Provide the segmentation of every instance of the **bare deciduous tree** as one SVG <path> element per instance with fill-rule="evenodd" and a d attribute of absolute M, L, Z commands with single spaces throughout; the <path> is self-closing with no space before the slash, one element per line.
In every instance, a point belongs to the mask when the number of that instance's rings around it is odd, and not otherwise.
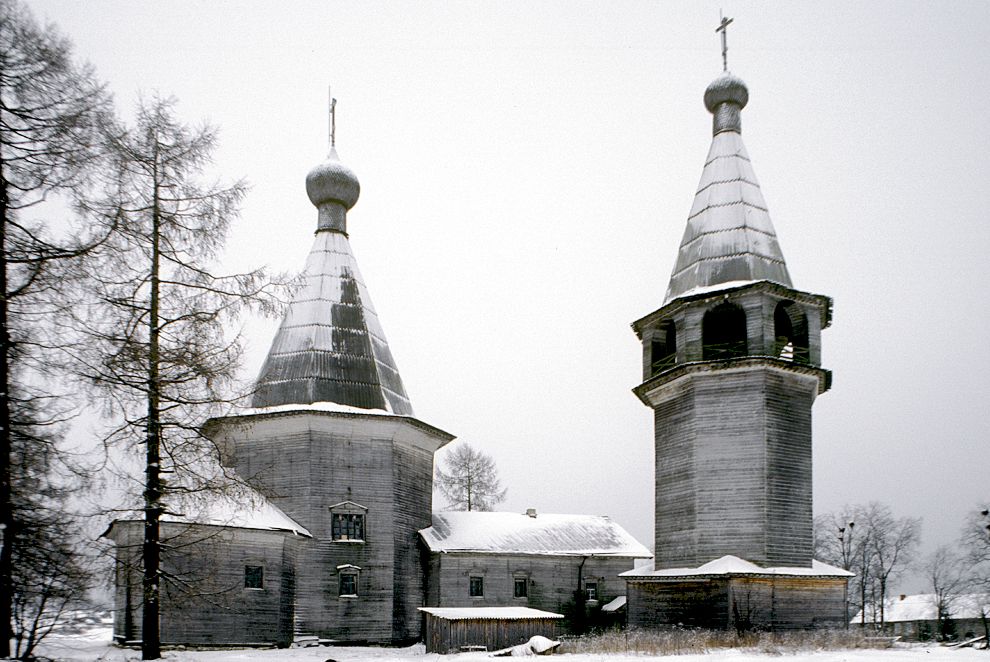
<path fill-rule="evenodd" d="M 490 511 L 495 505 L 504 500 L 507 490 L 501 487 L 494 460 L 488 455 L 476 450 L 465 442 L 448 454 L 445 461 L 446 471 L 438 465 L 435 472 L 435 485 L 447 501 L 449 509 L 472 511 Z"/>
<path fill-rule="evenodd" d="M 865 519 L 864 508 L 860 506 L 847 506 L 837 512 L 815 517 L 814 528 L 815 558 L 837 566 L 854 573 L 853 584 L 847 598 L 847 617 L 854 609 L 860 613 L 861 625 L 865 625 L 871 590 L 873 552 L 869 542 L 869 532 L 862 523 Z"/>
<path fill-rule="evenodd" d="M 59 304 L 59 280 L 51 276 L 51 264 L 84 253 L 95 240 L 86 230 L 57 233 L 33 218 L 36 209 L 55 193 L 72 197 L 85 187 L 88 173 L 101 154 L 98 127 L 109 109 L 110 99 L 89 68 L 73 62 L 71 44 L 51 26 L 39 26 L 27 9 L 16 0 L 0 0 L 0 481 L 0 528 L 3 538 L 0 548 L 0 657 L 9 656 L 15 603 L 21 606 L 35 587 L 18 584 L 29 576 L 27 562 L 44 559 L 34 554 L 40 548 L 52 549 L 61 542 L 60 520 L 48 517 L 53 512 L 32 512 L 40 503 L 16 491 L 27 487 L 16 479 L 32 472 L 33 490 L 57 490 L 52 477 L 34 472 L 51 469 L 52 462 L 16 467 L 21 476 L 12 475 L 12 462 L 20 451 L 15 436 L 41 446 L 39 452 L 20 457 L 33 459 L 57 453 L 58 434 L 34 434 L 41 428 L 55 424 L 47 394 L 34 392 L 27 383 L 35 385 L 49 368 L 47 350 L 37 332 L 37 322 Z M 46 407 L 31 407 L 39 398 L 46 399 Z"/>
<path fill-rule="evenodd" d="M 967 582 L 973 591 L 978 592 L 980 600 L 980 614 L 984 628 L 984 648 L 990 648 L 990 508 L 984 506 L 973 511 L 967 516 L 960 541 L 965 565 L 967 570 Z"/>
<path fill-rule="evenodd" d="M 273 295 L 272 284 L 263 270 L 233 275 L 216 275 L 212 270 L 245 191 L 245 184 L 199 184 L 216 144 L 216 130 L 209 126 L 191 128 L 176 120 L 173 100 L 154 99 L 139 103 L 134 128 L 118 127 L 107 134 L 115 166 L 108 172 L 104 199 L 88 208 L 90 215 L 104 224 L 117 222 L 118 230 L 94 253 L 93 261 L 79 277 L 92 300 L 78 310 L 73 322 L 84 340 L 71 351 L 77 370 L 102 396 L 117 423 L 106 438 L 144 450 L 143 500 L 144 504 L 142 659 L 160 658 L 161 516 L 168 510 L 168 493 L 230 488 L 232 478 L 220 467 L 217 449 L 200 431 L 201 424 L 229 402 L 241 354 L 240 336 L 230 337 L 228 330 L 246 306 L 274 314 L 278 301 Z"/>
<path fill-rule="evenodd" d="M 923 564 L 923 568 L 930 586 L 933 592 L 937 626 L 935 636 L 941 640 L 948 638 L 951 633 L 949 624 L 951 620 L 953 607 L 965 583 L 964 567 L 961 556 L 951 547 L 942 545 L 929 555 Z"/>
<path fill-rule="evenodd" d="M 920 520 L 916 518 L 895 518 L 888 506 L 875 502 L 864 505 L 846 506 L 839 512 L 817 517 L 815 523 L 815 553 L 818 558 L 856 573 L 853 596 L 849 603 L 859 609 L 861 626 L 870 622 L 882 629 L 885 616 L 885 603 L 889 586 L 914 560 L 920 538 Z"/>
<path fill-rule="evenodd" d="M 869 531 L 868 538 L 872 553 L 872 574 L 875 582 L 874 603 L 879 609 L 879 628 L 883 627 L 885 620 L 885 603 L 890 585 L 914 560 L 920 540 L 920 519 L 907 517 L 895 518 L 888 506 L 872 501 L 866 508 L 864 523 Z"/>

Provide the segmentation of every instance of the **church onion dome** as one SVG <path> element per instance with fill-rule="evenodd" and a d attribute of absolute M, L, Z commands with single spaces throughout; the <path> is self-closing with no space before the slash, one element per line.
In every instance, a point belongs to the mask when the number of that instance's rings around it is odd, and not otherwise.
<path fill-rule="evenodd" d="M 714 113 L 716 109 L 720 104 L 729 102 L 738 105 L 740 109 L 745 107 L 748 102 L 748 89 L 743 80 L 727 72 L 713 81 L 707 88 L 704 95 L 704 101 L 706 108 L 710 113 Z"/>
<path fill-rule="evenodd" d="M 327 160 L 313 168 L 306 177 L 306 191 L 312 203 L 318 207 L 329 202 L 336 202 L 344 206 L 349 211 L 356 203 L 360 193 L 360 183 L 352 170 L 341 162 L 335 148 L 331 147 Z"/>

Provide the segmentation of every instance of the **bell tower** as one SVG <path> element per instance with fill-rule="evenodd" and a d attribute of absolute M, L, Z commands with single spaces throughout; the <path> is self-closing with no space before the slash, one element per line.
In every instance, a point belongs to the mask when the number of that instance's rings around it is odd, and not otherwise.
<path fill-rule="evenodd" d="M 830 324 L 831 299 L 794 288 L 741 134 L 741 112 L 748 102 L 748 88 L 740 79 L 725 71 L 704 92 L 705 107 L 713 116 L 713 137 L 662 307 L 632 324 L 643 348 L 643 381 L 633 392 L 654 411 L 655 441 L 656 569 L 696 567 L 730 554 L 760 566 L 812 567 L 812 404 L 830 386 L 831 374 L 821 366 L 821 331 Z"/>

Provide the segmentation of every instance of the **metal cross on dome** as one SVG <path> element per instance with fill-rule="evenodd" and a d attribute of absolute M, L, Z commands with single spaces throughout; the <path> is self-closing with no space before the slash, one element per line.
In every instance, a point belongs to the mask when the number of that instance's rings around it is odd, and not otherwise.
<path fill-rule="evenodd" d="M 335 108 L 337 100 L 333 97 L 332 88 L 328 87 L 329 105 L 329 130 L 330 146 L 335 147 Z"/>
<path fill-rule="evenodd" d="M 716 30 L 717 33 L 721 33 L 722 52 L 723 62 L 723 71 L 727 71 L 727 39 L 726 34 L 728 25 L 733 22 L 733 18 L 723 17 L 720 10 L 720 23 Z"/>

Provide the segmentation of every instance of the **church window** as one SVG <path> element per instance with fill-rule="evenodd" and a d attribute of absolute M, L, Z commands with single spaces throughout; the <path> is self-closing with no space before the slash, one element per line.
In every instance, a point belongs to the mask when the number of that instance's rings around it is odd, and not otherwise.
<path fill-rule="evenodd" d="M 264 589 L 264 567 L 257 565 L 245 565 L 244 572 L 244 587 L 248 589 Z"/>
<path fill-rule="evenodd" d="M 748 354 L 747 341 L 746 314 L 739 306 L 729 303 L 722 303 L 706 312 L 703 319 L 702 337 L 703 349 L 702 347 L 703 360 L 718 360 L 744 356 Z"/>
<path fill-rule="evenodd" d="M 358 590 L 361 567 L 351 564 L 343 564 L 337 566 L 338 578 L 338 596 L 342 598 L 354 598 L 358 596 Z"/>
<path fill-rule="evenodd" d="M 807 318 L 800 306 L 790 301 L 782 301 L 776 306 L 774 314 L 774 325 L 775 335 L 774 356 L 782 359 L 799 363 L 810 363 L 809 336 Z"/>
<path fill-rule="evenodd" d="M 339 595 L 342 597 L 357 596 L 357 574 L 352 572 L 342 572 L 339 576 Z"/>
<path fill-rule="evenodd" d="M 365 521 L 364 514 L 338 513 L 332 513 L 332 539 L 336 541 L 364 541 Z"/>
<path fill-rule="evenodd" d="M 524 577 L 518 577 L 514 579 L 514 585 L 513 598 L 526 598 L 528 595 L 528 580 Z"/>
<path fill-rule="evenodd" d="M 469 583 L 469 597 L 484 597 L 484 578 L 480 576 L 471 576 Z"/>

